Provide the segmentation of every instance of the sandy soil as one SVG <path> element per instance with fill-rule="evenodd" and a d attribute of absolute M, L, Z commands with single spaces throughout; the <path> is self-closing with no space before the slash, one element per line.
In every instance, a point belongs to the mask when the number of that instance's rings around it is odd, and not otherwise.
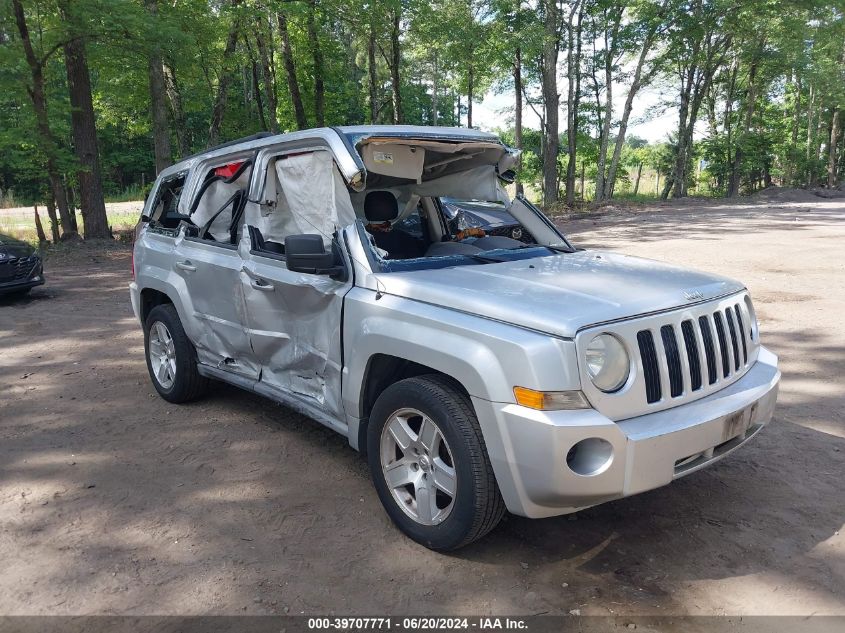
<path fill-rule="evenodd" d="M 389 523 L 370 484 L 365 464 L 341 437 L 277 405 L 223 385 L 200 404 L 172 406 L 154 395 L 143 360 L 141 331 L 132 317 L 127 294 L 129 251 L 88 249 L 48 261 L 48 283 L 26 299 L 0 303 L 0 614 L 462 613 L 503 614 L 561 613 L 646 615 L 693 614 L 845 614 L 845 492 L 842 485 L 845 462 L 845 334 L 840 322 L 845 311 L 845 200 L 785 192 L 769 194 L 733 207 L 696 201 L 642 211 L 619 210 L 564 223 L 577 244 L 632 253 L 741 278 L 755 297 L 764 342 L 780 355 L 784 377 L 775 420 L 751 445 L 717 465 L 658 490 L 560 518 L 536 521 L 509 516 L 486 540 L 449 556 L 432 553 L 404 538 Z"/>

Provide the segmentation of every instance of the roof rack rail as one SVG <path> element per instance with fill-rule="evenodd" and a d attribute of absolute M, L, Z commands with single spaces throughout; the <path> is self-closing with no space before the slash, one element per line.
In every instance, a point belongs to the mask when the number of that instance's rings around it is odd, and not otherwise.
<path fill-rule="evenodd" d="M 274 136 L 273 132 L 263 131 L 251 135 L 230 141 L 214 146 L 188 156 L 185 156 L 180 159 L 182 161 L 202 155 L 211 152 L 228 147 L 251 141 L 258 140 L 269 137 Z"/>

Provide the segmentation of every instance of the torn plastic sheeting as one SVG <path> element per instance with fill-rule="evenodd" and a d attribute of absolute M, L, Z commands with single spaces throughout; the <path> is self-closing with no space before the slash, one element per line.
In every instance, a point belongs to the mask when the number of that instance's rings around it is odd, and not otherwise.
<path fill-rule="evenodd" d="M 267 188 L 266 194 L 276 190 L 275 205 L 269 204 L 262 207 L 250 204 L 247 210 L 247 222 L 260 230 L 265 240 L 283 242 L 286 236 L 301 234 L 321 234 L 326 247 L 330 245 L 332 235 L 336 229 L 353 223 L 355 216 L 346 187 L 330 153 L 325 150 L 277 158 L 274 164 L 275 177 L 268 173 L 268 181 L 273 178 L 273 186 Z"/>

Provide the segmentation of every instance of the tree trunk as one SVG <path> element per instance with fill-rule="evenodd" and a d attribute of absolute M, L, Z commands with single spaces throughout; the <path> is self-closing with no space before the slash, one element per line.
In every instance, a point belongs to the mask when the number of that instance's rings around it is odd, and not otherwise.
<path fill-rule="evenodd" d="M 161 56 L 159 51 L 153 51 L 148 60 L 149 82 L 149 89 L 150 93 L 155 163 L 156 174 L 172 164 L 172 152 L 167 107 L 167 92 Z"/>
<path fill-rule="evenodd" d="M 474 71 L 473 67 L 471 64 L 468 69 L 468 73 L 467 108 L 467 127 L 472 129 L 473 125 L 472 117 L 473 113 Z"/>
<path fill-rule="evenodd" d="M 46 205 L 49 219 L 53 244 L 58 244 L 60 240 L 59 227 L 59 221 L 57 217 L 55 200 L 51 197 L 49 197 Z"/>
<path fill-rule="evenodd" d="M 268 123 L 270 131 L 274 134 L 279 134 L 279 126 L 277 114 L 277 104 L 276 89 L 274 80 L 274 76 L 271 69 L 271 56 L 268 52 L 267 43 L 265 37 L 265 28 L 267 25 L 264 14 L 257 16 L 255 36 L 260 59 L 264 93 L 267 107 Z"/>
<path fill-rule="evenodd" d="M 605 198 L 607 183 L 606 165 L 613 109 L 613 97 L 612 93 L 613 77 L 613 62 L 616 54 L 618 34 L 622 16 L 622 10 L 618 10 L 614 18 L 609 38 L 605 29 L 605 62 L 604 66 L 605 78 L 605 97 L 604 118 L 601 128 L 599 153 L 597 163 L 597 172 L 596 187 L 594 199 L 599 201 Z"/>
<path fill-rule="evenodd" d="M 369 98 L 370 123 L 373 124 L 377 123 L 378 113 L 377 69 L 376 66 L 376 43 L 375 24 L 371 15 L 371 20 L 369 28 L 367 48 L 368 62 L 368 76 Z"/>
<path fill-rule="evenodd" d="M 436 126 L 438 123 L 438 107 L 439 85 L 439 58 L 437 49 L 435 46 L 433 54 L 432 99 L 432 125 Z"/>
<path fill-rule="evenodd" d="M 683 193 L 681 183 L 686 179 L 686 130 L 689 113 L 690 100 L 693 83 L 694 69 L 688 69 L 684 79 L 680 95 L 678 134 L 676 154 L 672 177 L 667 179 L 667 183 L 671 183 L 674 187 L 675 197 L 681 197 Z M 670 188 L 665 187 L 660 199 L 668 199 Z"/>
<path fill-rule="evenodd" d="M 815 130 L 814 123 L 815 101 L 816 97 L 814 84 L 811 84 L 810 89 L 807 124 L 806 153 L 805 157 L 806 161 L 806 186 L 811 186 L 813 178 L 813 169 L 811 163 L 811 153 L 814 140 L 814 132 Z"/>
<path fill-rule="evenodd" d="M 58 143 L 49 126 L 43 69 L 46 59 L 38 60 L 35 55 L 30 38 L 23 7 L 20 0 L 12 0 L 16 23 L 32 78 L 32 86 L 26 86 L 33 105 L 40 148 L 46 157 L 48 176 L 52 193 L 58 207 L 63 239 L 76 237 L 76 232 L 73 227 L 64 188 L 58 166 Z"/>
<path fill-rule="evenodd" d="M 580 179 L 580 190 L 581 200 L 586 202 L 585 184 L 586 168 L 586 164 L 582 160 Z"/>
<path fill-rule="evenodd" d="M 660 194 L 660 200 L 667 200 L 670 192 L 672 191 L 674 184 L 675 175 L 672 171 L 666 175 L 665 183 L 661 193 Z"/>
<path fill-rule="evenodd" d="M 75 234 L 79 232 L 78 227 L 76 213 L 76 208 L 74 196 L 74 192 L 71 186 L 64 182 L 65 195 L 67 200 L 69 216 L 69 224 L 71 231 Z"/>
<path fill-rule="evenodd" d="M 545 125 L 543 129 L 543 205 L 548 207 L 558 202 L 558 190 L 557 161 L 559 149 L 559 98 L 557 82 L 557 68 L 559 48 L 559 16 L 557 0 L 543 0 L 545 15 L 545 25 L 542 55 L 542 92 L 545 114 Z"/>
<path fill-rule="evenodd" d="M 262 95 L 262 91 L 259 67 L 259 63 L 256 59 L 252 59 L 250 64 L 251 70 L 251 93 L 255 99 L 257 111 L 261 122 L 261 127 L 264 132 L 270 130 L 267 113 L 265 112 L 264 99 Z M 244 38 L 248 43 L 248 37 L 246 36 Z"/>
<path fill-rule="evenodd" d="M 188 156 L 191 152 L 191 139 L 182 102 L 181 91 L 175 74 L 175 70 L 172 66 L 165 64 L 163 68 L 168 102 L 174 130 L 177 140 L 180 157 Z"/>
<path fill-rule="evenodd" d="M 569 207 L 575 204 L 575 191 L 577 144 L 578 110 L 580 99 L 580 87 L 581 71 L 580 67 L 581 51 L 581 27 L 583 12 L 580 2 L 576 1 L 572 5 L 567 23 L 567 67 L 568 79 L 567 112 L 567 147 L 568 159 L 566 179 L 566 202 Z M 577 24 L 575 20 L 575 15 L 578 11 Z"/>
<path fill-rule="evenodd" d="M 744 157 L 744 145 L 747 141 L 748 136 L 750 132 L 756 101 L 756 87 L 755 83 L 757 68 L 756 58 L 751 64 L 749 71 L 748 85 L 746 93 L 746 110 L 744 118 L 743 127 L 737 141 L 735 152 L 732 163 L 730 176 L 728 186 L 727 197 L 734 197 L 738 195 L 740 189 L 742 164 Z"/>
<path fill-rule="evenodd" d="M 47 240 L 40 217 L 37 204 L 34 207 L 34 218 L 36 229 L 37 236 L 39 241 L 39 247 L 47 243 Z"/>
<path fill-rule="evenodd" d="M 85 239 L 111 237 L 106 213 L 103 192 L 89 70 L 87 64 L 84 39 L 77 38 L 64 45 L 65 62 L 71 108 L 71 119 L 75 153 L 80 165 L 77 175 L 80 192 L 80 206 L 82 213 Z M 62 5 L 62 14 L 66 10 Z"/>
<path fill-rule="evenodd" d="M 639 161 L 638 165 L 633 192 L 633 195 L 636 196 L 638 192 L 643 167 L 643 163 Z"/>
<path fill-rule="evenodd" d="M 840 108 L 836 107 L 833 113 L 831 128 L 829 147 L 828 166 L 828 188 L 834 188 L 837 183 L 837 155 L 838 141 L 840 129 Z"/>
<path fill-rule="evenodd" d="M 393 118 L 393 124 L 401 124 L 404 120 L 402 108 L 402 100 L 400 86 L 400 72 L 401 54 L 400 45 L 401 7 L 393 7 L 392 12 L 391 45 L 391 61 L 390 66 L 392 90 Z"/>
<path fill-rule="evenodd" d="M 795 181 L 795 177 L 797 157 L 798 138 L 800 123 L 802 82 L 800 74 L 795 71 L 795 80 L 794 87 L 795 97 L 793 107 L 790 138 L 791 146 L 787 158 L 788 162 L 784 179 L 787 186 L 792 186 Z"/>
<path fill-rule="evenodd" d="M 207 147 L 213 147 L 219 143 L 219 137 L 226 106 L 229 85 L 232 77 L 230 66 L 230 61 L 235 52 L 239 31 L 239 19 L 235 17 L 229 31 L 221 62 L 220 76 L 212 111 Z M 237 6 L 241 0 L 232 0 L 232 5 Z"/>
<path fill-rule="evenodd" d="M 633 107 L 634 98 L 643 84 L 642 74 L 648 54 L 654 43 L 656 28 L 651 28 L 643 43 L 625 103 L 618 131 L 605 185 L 604 198 L 612 198 L 615 187 L 616 178 L 627 131 L 628 124 Z"/>
<path fill-rule="evenodd" d="M 161 50 L 156 42 L 151 42 L 152 46 L 148 58 L 148 73 L 154 148 L 156 174 L 172 164 L 172 154 L 166 101 L 167 95 Z M 152 19 L 156 20 L 158 9 L 158 0 L 145 0 L 145 6 Z"/>
<path fill-rule="evenodd" d="M 307 18 L 307 29 L 313 63 L 314 83 L 315 119 L 317 127 L 325 127 L 325 99 L 324 76 L 324 62 L 323 53 L 320 44 L 316 23 L 317 0 L 310 0 Z"/>
<path fill-rule="evenodd" d="M 298 82 L 292 48 L 289 35 L 286 15 L 280 11 L 277 15 L 277 20 L 282 46 L 282 54 L 287 80 L 288 87 L 298 129 L 306 129 L 308 126 Z"/>
<path fill-rule="evenodd" d="M 522 111 L 522 74 L 521 49 L 517 47 L 515 53 L 515 58 L 513 70 L 515 93 L 515 108 L 514 139 L 515 147 L 520 153 L 515 166 L 517 175 L 515 183 L 516 191 L 516 195 L 523 195 L 524 191 L 521 179 L 521 163 L 522 159 L 521 154 L 523 148 Z"/>

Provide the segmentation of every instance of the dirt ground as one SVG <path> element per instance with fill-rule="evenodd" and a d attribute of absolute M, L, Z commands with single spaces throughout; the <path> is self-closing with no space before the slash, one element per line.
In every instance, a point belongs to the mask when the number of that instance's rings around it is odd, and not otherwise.
<path fill-rule="evenodd" d="M 734 206 L 698 201 L 643 210 L 609 209 L 599 216 L 562 223 L 577 244 L 636 254 L 740 278 L 750 287 L 761 322 L 762 341 L 780 356 L 784 376 L 774 422 L 747 447 L 713 467 L 651 492 L 563 517 L 537 521 L 509 516 L 486 540 L 450 555 L 432 553 L 403 537 L 388 521 L 372 488 L 364 461 L 338 435 L 273 403 L 222 385 L 207 400 L 187 406 L 170 405 L 155 395 L 144 365 L 141 332 L 132 316 L 126 287 L 130 276 L 130 251 L 87 249 L 73 255 L 50 256 L 46 284 L 24 300 L 0 302 L 0 614 L 387 614 L 566 614 L 576 610 L 584 615 L 775 614 L 845 614 L 845 397 L 842 384 L 845 373 L 845 199 L 823 199 L 803 191 L 766 194 Z"/>

